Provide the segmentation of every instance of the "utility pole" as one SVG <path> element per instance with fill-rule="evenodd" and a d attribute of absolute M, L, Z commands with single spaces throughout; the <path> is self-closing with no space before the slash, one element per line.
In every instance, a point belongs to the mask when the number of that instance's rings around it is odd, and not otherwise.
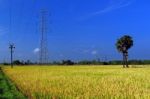
<path fill-rule="evenodd" d="M 9 22 L 9 26 L 10 38 L 10 42 L 11 42 L 12 36 L 12 1 L 14 0 L 9 0 L 10 5 L 9 10 L 9 15 L 10 13 L 9 18 L 10 18 Z M 9 43 L 11 44 L 9 46 L 10 52 L 11 64 L 11 68 L 13 68 L 13 54 L 15 47 L 13 43 Z"/>
<path fill-rule="evenodd" d="M 14 44 L 10 44 L 9 46 L 10 52 L 11 56 L 10 54 L 11 58 L 11 68 L 13 68 L 13 55 L 15 47 Z"/>

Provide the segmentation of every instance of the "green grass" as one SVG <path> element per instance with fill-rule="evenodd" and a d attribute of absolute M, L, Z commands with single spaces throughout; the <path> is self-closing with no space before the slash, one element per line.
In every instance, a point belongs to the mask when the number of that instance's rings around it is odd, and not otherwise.
<path fill-rule="evenodd" d="M 150 99 L 150 67 L 146 66 L 142 68 L 136 68 L 139 67 L 133 68 L 128 68 L 126 69 L 121 66 L 40 66 L 42 67 L 37 66 L 19 67 L 19 66 L 12 69 L 9 67 L 4 67 L 3 70 L 8 77 L 12 80 L 25 95 L 32 99 L 52 99 L 50 98 L 57 99 L 110 99 Z"/>
<path fill-rule="evenodd" d="M 14 84 L 10 82 L 10 80 L 5 76 L 1 70 L 1 67 L 0 69 L 0 99 L 26 99 L 16 88 Z"/>

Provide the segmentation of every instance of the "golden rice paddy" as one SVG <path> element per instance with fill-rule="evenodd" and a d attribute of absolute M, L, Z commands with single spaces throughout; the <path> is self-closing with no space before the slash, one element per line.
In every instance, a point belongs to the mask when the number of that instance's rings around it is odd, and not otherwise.
<path fill-rule="evenodd" d="M 4 72 L 15 84 L 23 94 L 29 97 L 29 99 L 150 99 L 150 67 L 138 68 L 133 68 L 125 69 L 120 66 L 40 66 L 19 66 L 12 69 L 9 67 L 3 67 Z"/>

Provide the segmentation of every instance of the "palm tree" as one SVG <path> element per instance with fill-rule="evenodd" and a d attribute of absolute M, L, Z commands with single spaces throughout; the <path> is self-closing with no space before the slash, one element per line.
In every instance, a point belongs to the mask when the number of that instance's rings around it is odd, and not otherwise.
<path fill-rule="evenodd" d="M 131 36 L 126 35 L 117 40 L 116 47 L 119 52 L 123 54 L 123 66 L 125 69 L 125 67 L 129 68 L 128 63 L 128 51 L 133 45 L 133 41 Z"/>

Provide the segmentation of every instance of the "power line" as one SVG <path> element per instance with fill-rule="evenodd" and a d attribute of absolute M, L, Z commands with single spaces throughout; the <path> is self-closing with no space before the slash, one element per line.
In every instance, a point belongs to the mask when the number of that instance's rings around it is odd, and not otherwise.
<path fill-rule="evenodd" d="M 12 39 L 12 0 L 8 0 L 10 1 L 9 4 L 9 31 L 10 35 L 9 42 L 10 43 Z"/>

